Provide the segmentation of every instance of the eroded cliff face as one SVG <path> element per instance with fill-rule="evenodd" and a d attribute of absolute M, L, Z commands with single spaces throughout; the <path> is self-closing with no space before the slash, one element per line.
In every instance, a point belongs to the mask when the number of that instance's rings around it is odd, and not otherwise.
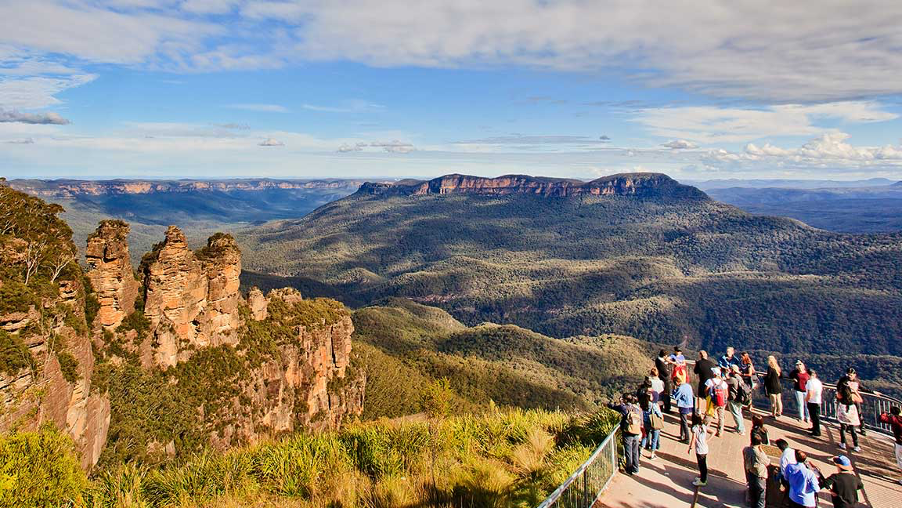
<path fill-rule="evenodd" d="M 538 177 L 523 175 L 509 175 L 493 178 L 454 174 L 441 177 L 428 181 L 404 181 L 393 183 L 365 183 L 358 192 L 362 194 L 383 195 L 404 195 L 409 196 L 443 194 L 467 194 L 500 196 L 515 194 L 531 194 L 547 197 L 564 197 L 586 195 L 653 197 L 663 198 L 708 199 L 703 192 L 693 187 L 680 184 L 666 175 L 655 173 L 631 173 L 608 176 L 587 182 L 579 180 Z"/>
<path fill-rule="evenodd" d="M 106 441 L 110 420 L 110 404 L 107 395 L 91 389 L 94 370 L 94 359 L 91 342 L 84 316 L 84 293 L 79 280 L 64 280 L 59 282 L 59 297 L 45 299 L 38 305 L 32 305 L 25 311 L 0 314 L 0 328 L 11 339 L 24 346 L 28 365 L 11 371 L 0 372 L 0 431 L 16 430 L 33 431 L 46 423 L 53 423 L 72 437 L 84 468 L 89 469 L 96 463 Z"/>
<path fill-rule="evenodd" d="M 218 234 L 210 238 L 207 246 L 196 253 L 190 250 L 182 230 L 170 225 L 163 243 L 142 260 L 145 290 L 145 315 L 150 322 L 152 333 L 152 358 L 144 358 L 144 362 L 166 367 L 174 366 L 178 361 L 187 359 L 195 348 L 226 344 L 235 345 L 238 340 L 236 332 L 242 322 L 237 309 L 242 298 L 239 291 L 241 266 L 240 252 L 231 236 Z"/>
<path fill-rule="evenodd" d="M 223 411 L 228 423 L 214 433 L 212 440 L 217 447 L 224 448 L 235 442 L 253 442 L 263 435 L 277 434 L 303 428 L 319 430 L 337 428 L 347 418 L 359 415 L 363 410 L 365 379 L 363 371 L 351 368 L 351 339 L 353 325 L 348 313 L 333 303 L 335 312 L 327 312 L 324 317 L 302 324 L 293 324 L 291 328 L 292 340 L 282 341 L 267 359 L 251 368 L 251 373 L 241 385 L 240 394 L 230 400 Z M 282 318 L 309 311 L 308 304 L 295 289 L 272 290 L 265 299 L 264 312 L 256 314 L 253 325 L 266 329 L 276 326 Z M 266 316 L 266 309 L 274 305 L 281 309 L 274 315 Z"/>
<path fill-rule="evenodd" d="M 99 326 L 106 330 L 114 329 L 120 325 L 123 319 L 133 312 L 135 300 L 138 294 L 139 284 L 133 276 L 127 239 L 130 225 L 121 221 L 107 220 L 101 222 L 96 232 L 88 238 L 85 254 L 86 263 L 89 267 L 88 275 L 99 303 L 99 309 L 94 323 L 88 325 Z"/>

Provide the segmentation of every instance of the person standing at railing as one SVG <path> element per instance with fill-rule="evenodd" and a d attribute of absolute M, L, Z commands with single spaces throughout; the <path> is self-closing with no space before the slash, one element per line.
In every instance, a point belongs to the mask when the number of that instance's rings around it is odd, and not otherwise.
<path fill-rule="evenodd" d="M 866 389 L 862 384 L 855 369 L 851 367 L 847 369 L 846 375 L 842 376 L 837 383 L 837 399 L 847 404 L 854 404 L 856 408 L 861 421 L 860 426 L 860 431 L 861 435 L 866 435 L 865 424 L 863 417 L 862 406 L 863 400 L 862 393 L 871 393 L 880 397 L 880 392 Z"/>
<path fill-rule="evenodd" d="M 716 373 L 717 365 L 714 361 L 708 358 L 708 354 L 704 349 L 698 352 L 698 359 L 695 364 L 693 371 L 698 377 L 696 396 L 697 394 L 697 411 L 701 412 L 705 410 L 707 401 L 707 382 L 715 377 Z"/>
<path fill-rule="evenodd" d="M 749 393 L 744 390 L 744 382 L 741 377 L 740 370 L 738 365 L 733 365 L 727 373 L 726 383 L 728 388 L 728 399 L 727 406 L 736 426 L 736 432 L 740 435 L 744 435 L 745 431 L 744 420 L 742 414 L 743 393 Z"/>
<path fill-rule="evenodd" d="M 675 393 L 674 398 L 679 412 L 680 420 L 680 442 L 685 443 L 689 443 L 690 434 L 689 423 L 691 416 L 695 412 L 694 407 L 694 396 L 691 385 L 687 383 L 684 377 L 678 376 L 676 380 L 678 387 Z"/>
<path fill-rule="evenodd" d="M 743 449 L 743 455 L 744 469 L 748 486 L 751 505 L 754 508 L 765 508 L 766 504 L 766 484 L 768 476 L 768 467 L 770 464 L 770 458 L 764 450 L 762 441 L 759 436 L 752 435 L 750 446 Z"/>
<path fill-rule="evenodd" d="M 718 364 L 722 371 L 727 371 L 732 370 L 733 366 L 740 366 L 740 360 L 735 354 L 735 348 L 731 346 L 726 348 L 726 354 L 719 359 Z"/>
<path fill-rule="evenodd" d="M 655 360 L 655 368 L 657 369 L 659 378 L 663 383 L 663 390 L 660 399 L 662 403 L 664 413 L 671 413 L 671 392 L 673 387 L 673 383 L 671 375 L 671 370 L 670 365 L 667 360 L 666 352 L 662 349 Z"/>
<path fill-rule="evenodd" d="M 821 437 L 820 419 L 823 389 L 823 383 L 818 379 L 818 373 L 813 369 L 808 372 L 809 378 L 806 383 L 806 391 L 805 400 L 812 425 L 810 433 L 811 437 Z"/>
<path fill-rule="evenodd" d="M 640 443 L 642 431 L 642 410 L 636 403 L 636 399 L 632 394 L 626 393 L 622 395 L 620 404 L 609 403 L 608 408 L 618 411 L 621 415 L 621 421 L 620 425 L 625 459 L 625 470 L 627 474 L 632 475 L 639 472 L 640 460 Z"/>
<path fill-rule="evenodd" d="M 800 422 L 807 423 L 810 417 L 805 399 L 806 395 L 806 385 L 810 375 L 807 371 L 805 364 L 801 360 L 797 360 L 794 370 L 788 375 L 794 382 L 793 390 L 798 411 L 798 418 Z"/>
<path fill-rule="evenodd" d="M 684 380 L 688 380 L 688 368 L 685 357 L 682 352 L 681 348 L 678 346 L 674 346 L 674 353 L 669 356 L 667 360 L 672 366 L 671 375 L 675 383 L 678 376 L 682 376 Z"/>
<path fill-rule="evenodd" d="M 898 406 L 892 406 L 889 413 L 882 413 L 879 417 L 879 422 L 885 424 L 890 425 L 895 439 L 895 456 L 898 468 L 902 471 L 902 409 Z M 900 479 L 898 483 L 902 484 L 902 479 Z"/>
<path fill-rule="evenodd" d="M 782 414 L 782 387 L 780 379 L 782 374 L 782 371 L 775 357 L 772 355 L 767 358 L 768 367 L 764 382 L 765 386 L 765 390 L 768 395 L 771 405 L 771 414 L 774 419 L 779 418 Z"/>
<path fill-rule="evenodd" d="M 754 391 L 757 386 L 757 378 L 756 371 L 749 353 L 747 352 L 743 352 L 740 361 L 740 367 L 741 375 L 746 384 Z M 745 408 L 750 411 L 752 411 L 752 397 L 750 396 Z"/>
<path fill-rule="evenodd" d="M 856 432 L 856 427 L 859 427 L 861 423 L 857 406 L 852 403 L 847 403 L 843 401 L 837 401 L 837 419 L 840 424 L 840 443 L 839 448 L 843 450 L 847 450 L 846 439 L 846 432 L 850 433 L 853 443 L 853 451 L 860 452 L 861 450 L 859 446 L 858 436 Z M 844 400 L 848 398 L 844 396 Z"/>

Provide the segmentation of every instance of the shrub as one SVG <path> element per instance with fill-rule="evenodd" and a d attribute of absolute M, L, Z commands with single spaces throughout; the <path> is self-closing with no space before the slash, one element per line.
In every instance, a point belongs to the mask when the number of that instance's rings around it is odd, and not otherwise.
<path fill-rule="evenodd" d="M 0 372 L 11 375 L 24 368 L 34 368 L 34 360 L 27 347 L 17 335 L 10 334 L 4 330 L 0 329 Z"/>
<path fill-rule="evenodd" d="M 87 486 L 87 481 L 74 451 L 72 440 L 51 425 L 44 425 L 36 432 L 24 432 L 5 435 L 0 435 L 0 508 L 27 507 L 58 507 L 75 505 L 81 498 L 82 493 Z"/>

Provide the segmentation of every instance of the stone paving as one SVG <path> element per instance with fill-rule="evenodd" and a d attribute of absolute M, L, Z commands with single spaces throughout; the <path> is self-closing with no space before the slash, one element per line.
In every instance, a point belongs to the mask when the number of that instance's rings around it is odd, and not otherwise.
<path fill-rule="evenodd" d="M 804 450 L 827 477 L 837 471 L 830 459 L 835 455 L 844 453 L 850 457 L 865 486 L 860 506 L 876 508 L 902 508 L 902 485 L 896 483 L 902 475 L 895 464 L 892 439 L 872 432 L 861 438 L 862 453 L 842 452 L 838 447 L 839 439 L 838 427 L 828 424 L 823 427 L 823 435 L 819 438 L 809 437 L 804 426 L 793 418 L 785 416 L 776 421 L 769 417 L 765 418 L 771 442 L 781 437 L 787 440 L 792 447 Z M 670 508 L 691 506 L 695 492 L 692 481 L 698 474 L 695 455 L 687 453 L 687 445 L 678 443 L 679 429 L 677 418 L 668 415 L 657 460 L 649 460 L 644 450 L 640 473 L 634 476 L 618 474 L 595 507 L 616 508 Z M 727 426 L 723 436 L 710 438 L 708 459 L 709 473 L 708 485 L 700 489 L 697 506 L 709 508 L 720 507 L 744 507 L 746 490 L 741 451 L 749 442 L 748 434 L 741 436 L 732 431 L 731 417 L 727 414 Z M 821 492 L 818 507 L 832 507 L 829 494 Z M 746 417 L 746 430 L 750 429 L 752 423 Z"/>

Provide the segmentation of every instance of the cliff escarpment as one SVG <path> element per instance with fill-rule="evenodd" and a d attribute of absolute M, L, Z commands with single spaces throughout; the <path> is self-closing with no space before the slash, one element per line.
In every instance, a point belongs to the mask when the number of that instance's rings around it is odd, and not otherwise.
<path fill-rule="evenodd" d="M 72 438 L 84 469 L 97 463 L 106 440 L 110 419 L 110 405 L 108 395 L 94 385 L 95 363 L 88 323 L 96 309 L 96 301 L 88 296 L 83 272 L 77 263 L 71 230 L 57 216 L 63 209 L 0 185 L 0 431 L 32 431 L 48 423 L 64 431 Z"/>
<path fill-rule="evenodd" d="M 36 196 L 50 198 L 69 198 L 79 196 L 98 196 L 167 193 L 181 193 L 215 191 L 227 192 L 236 191 L 256 191 L 302 189 L 338 189 L 358 185 L 363 182 L 348 180 L 290 180 L 266 179 L 193 180 L 73 180 L 62 179 L 58 180 L 14 180 L 8 183 L 12 188 Z"/>
<path fill-rule="evenodd" d="M 365 183 L 357 193 L 368 195 L 395 195 L 408 196 L 446 194 L 492 195 L 533 194 L 548 197 L 563 197 L 587 195 L 604 196 L 630 196 L 652 198 L 708 199 L 704 192 L 690 186 L 683 185 L 663 174 L 655 173 L 629 173 L 608 176 L 587 182 L 578 180 L 538 177 L 522 175 L 508 175 L 491 178 L 455 174 L 443 176 L 429 181 L 402 181 L 395 183 Z"/>

